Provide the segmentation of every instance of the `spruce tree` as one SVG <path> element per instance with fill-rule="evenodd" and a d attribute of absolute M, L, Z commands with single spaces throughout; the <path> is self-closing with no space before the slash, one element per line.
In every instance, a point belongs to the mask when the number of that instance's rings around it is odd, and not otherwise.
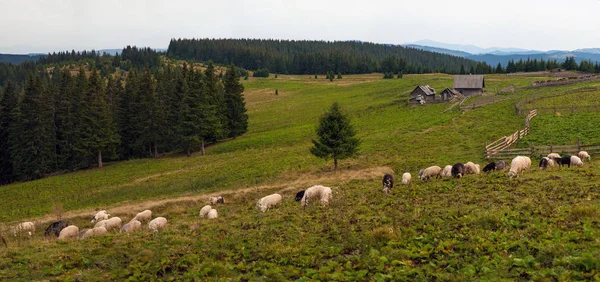
<path fill-rule="evenodd" d="M 13 163 L 10 154 L 9 129 L 13 123 L 13 119 L 14 111 L 17 107 L 18 101 L 14 85 L 9 81 L 8 81 L 4 90 L 4 93 L 0 102 L 0 184 L 4 184 L 12 182 L 13 178 Z"/>
<path fill-rule="evenodd" d="M 201 133 L 201 121 L 202 108 L 201 110 L 202 89 L 198 89 L 198 85 L 193 85 L 184 92 L 181 109 L 180 116 L 178 120 L 178 135 L 181 147 L 185 151 L 187 156 L 191 156 L 192 150 L 201 144 L 202 140 Z M 192 67 L 188 73 L 188 77 L 190 80 L 190 84 L 193 84 L 195 73 Z"/>
<path fill-rule="evenodd" d="M 226 74 L 224 81 L 225 101 L 227 108 L 226 116 L 227 116 L 226 130 L 228 133 L 228 137 L 232 137 L 234 138 L 241 135 L 247 131 L 248 121 L 247 109 L 246 109 L 243 95 L 244 87 L 240 82 L 234 65 L 232 64 Z M 278 90 L 276 88 L 276 95 L 278 94 Z"/>
<path fill-rule="evenodd" d="M 164 121 L 162 106 L 159 100 L 156 89 L 156 83 L 153 76 L 150 72 L 149 68 L 146 68 L 142 76 L 140 81 L 141 107 L 139 114 L 142 118 L 139 122 L 141 123 L 141 131 L 140 135 L 141 143 L 145 145 L 149 150 L 150 154 L 157 158 L 158 158 L 158 147 L 162 134 L 161 130 L 162 126 L 161 125 Z"/>
<path fill-rule="evenodd" d="M 115 148 L 119 141 L 119 138 L 116 132 L 116 127 L 113 121 L 112 115 L 105 99 L 105 94 L 104 83 L 97 71 L 94 67 L 89 77 L 88 90 L 85 100 L 82 123 L 84 124 L 83 133 L 81 137 L 82 145 L 88 157 L 97 159 L 98 168 L 103 168 L 103 153 L 107 155 L 114 152 Z"/>
<path fill-rule="evenodd" d="M 46 92 L 41 78 L 36 78 L 31 74 L 27 80 L 22 99 L 15 110 L 14 120 L 9 129 L 10 156 L 13 161 L 13 169 L 15 177 L 21 180 L 30 180 L 40 178 L 55 169 L 55 147 L 56 138 L 54 129 L 53 106 Z"/>
<path fill-rule="evenodd" d="M 343 113 L 338 103 L 334 103 L 326 113 L 320 118 L 319 125 L 317 129 L 318 140 L 312 140 L 314 146 L 309 150 L 312 154 L 320 158 L 328 159 L 333 158 L 334 162 L 334 169 L 337 170 L 338 164 L 338 160 L 340 160 L 356 156 L 358 153 L 358 147 L 361 141 L 354 135 L 356 135 L 355 131 L 350 123 L 350 119 Z"/>
<path fill-rule="evenodd" d="M 208 103 L 215 108 L 217 119 L 215 122 L 215 129 L 212 134 L 206 141 L 215 142 L 224 137 L 229 135 L 227 126 L 227 107 L 225 100 L 222 81 L 217 77 L 215 67 L 213 62 L 210 60 L 204 73 L 204 80 L 206 89 L 206 93 L 208 96 Z"/>
<path fill-rule="evenodd" d="M 119 157 L 123 159 L 128 159 L 136 157 L 142 157 L 144 152 L 144 148 L 140 146 L 139 137 L 141 133 L 139 121 L 141 121 L 140 113 L 141 105 L 140 107 L 139 80 L 138 75 L 135 69 L 131 69 L 128 73 L 126 80 L 125 87 L 118 99 L 118 112 L 117 131 L 120 138 Z"/>
<path fill-rule="evenodd" d="M 76 110 L 76 105 L 75 96 L 80 94 L 75 92 L 75 83 L 72 76 L 68 70 L 65 70 L 60 73 L 60 79 L 57 83 L 58 92 L 56 94 L 55 121 L 57 144 L 56 149 L 58 166 L 62 169 L 76 169 L 81 163 L 76 147 L 78 140 L 78 136 L 79 116 Z"/>

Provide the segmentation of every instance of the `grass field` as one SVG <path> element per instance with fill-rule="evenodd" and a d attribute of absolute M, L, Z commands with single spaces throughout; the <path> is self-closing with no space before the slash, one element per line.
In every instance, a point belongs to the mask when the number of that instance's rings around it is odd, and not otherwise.
<path fill-rule="evenodd" d="M 207 156 L 196 154 L 189 158 L 174 154 L 157 160 L 147 159 L 108 164 L 103 170 L 89 170 L 0 187 L 0 220 L 8 226 L 25 219 L 41 220 L 53 218 L 53 210 L 64 210 L 64 216 L 81 228 L 90 225 L 88 216 L 96 209 L 116 210 L 127 221 L 143 203 L 176 197 L 189 197 L 178 202 L 166 202 L 153 208 L 155 215 L 169 218 L 170 227 L 161 233 L 114 234 L 94 239 L 62 242 L 43 240 L 40 231 L 30 238 L 8 237 L 8 248 L 0 247 L 0 279 L 119 280 L 190 280 L 312 280 L 480 280 L 556 280 L 599 279 L 600 235 L 600 171 L 595 161 L 580 169 L 533 170 L 516 179 L 509 179 L 501 172 L 467 177 L 459 181 L 449 179 L 421 182 L 416 177 L 418 170 L 426 166 L 471 161 L 484 165 L 483 150 L 485 143 L 514 132 L 523 122 L 523 118 L 515 115 L 514 104 L 528 97 L 548 95 L 575 88 L 596 86 L 597 82 L 540 89 L 520 89 L 546 77 L 486 75 L 486 97 L 509 85 L 517 86 L 518 92 L 498 95 L 500 101 L 464 112 L 454 110 L 442 113 L 450 104 L 415 106 L 405 104 L 411 90 L 418 84 L 428 84 L 440 91 L 452 85 L 452 77 L 445 75 L 405 75 L 403 79 L 384 80 L 378 75 L 352 75 L 330 82 L 322 77 L 280 75 L 276 78 L 244 80 L 250 122 L 248 134 L 209 147 Z M 362 141 L 360 158 L 341 161 L 341 171 L 332 172 L 332 163 L 315 158 L 308 153 L 318 119 L 333 102 L 338 102 L 350 116 Z M 597 113 L 565 116 L 538 116 L 532 122 L 532 133 L 522 141 L 568 143 L 580 136 L 595 143 L 599 136 L 594 130 L 584 130 L 600 119 Z M 310 207 L 303 211 L 293 199 L 294 192 L 314 184 L 330 185 L 334 190 L 334 202 L 330 208 Z M 202 222 L 197 215 L 206 200 L 198 195 L 220 191 L 226 195 L 226 204 L 218 207 L 220 219 Z M 413 185 L 395 187 L 393 195 L 385 196 L 380 191 L 381 174 L 392 169 L 398 178 L 405 170 L 413 173 Z M 272 192 L 283 192 L 284 202 L 280 208 L 260 215 L 253 206 L 257 199 Z"/>

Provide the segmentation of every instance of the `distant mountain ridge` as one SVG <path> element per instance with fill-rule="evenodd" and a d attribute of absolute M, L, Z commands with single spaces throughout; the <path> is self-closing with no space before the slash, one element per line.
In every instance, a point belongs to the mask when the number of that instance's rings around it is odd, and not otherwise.
<path fill-rule="evenodd" d="M 561 63 L 568 57 L 574 57 L 578 63 L 584 60 L 590 60 L 593 62 L 600 62 L 600 48 L 584 48 L 571 51 L 563 50 L 556 50 L 542 51 L 517 48 L 500 48 L 496 47 L 488 48 L 483 48 L 473 45 L 467 45 L 443 43 L 430 40 L 422 40 L 414 43 L 404 45 L 404 46 L 422 50 L 463 57 L 469 59 L 477 61 L 485 62 L 490 65 L 494 66 L 499 63 L 505 67 L 510 60 L 517 61 L 530 59 L 556 60 Z"/>

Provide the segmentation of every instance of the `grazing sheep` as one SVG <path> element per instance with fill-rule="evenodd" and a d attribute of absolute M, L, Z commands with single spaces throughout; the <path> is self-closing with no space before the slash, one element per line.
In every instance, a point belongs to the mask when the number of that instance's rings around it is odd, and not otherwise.
<path fill-rule="evenodd" d="M 14 228 L 14 235 L 16 236 L 25 232 L 27 232 L 29 236 L 30 235 L 35 232 L 35 226 L 33 222 L 23 222 L 19 224 Z"/>
<path fill-rule="evenodd" d="M 145 210 L 137 214 L 136 215 L 132 220 L 136 220 L 141 222 L 141 223 L 149 221 L 152 219 L 152 211 L 150 210 Z"/>
<path fill-rule="evenodd" d="M 390 193 L 394 185 L 394 179 L 393 175 L 389 174 L 385 174 L 383 177 L 382 181 L 383 187 L 383 192 L 387 194 L 388 193 Z"/>
<path fill-rule="evenodd" d="M 402 176 L 402 184 L 405 185 L 409 185 L 412 177 L 410 173 L 409 172 L 405 172 Z"/>
<path fill-rule="evenodd" d="M 305 190 L 300 190 L 302 191 L 297 192 L 295 196 L 295 201 L 301 201 L 301 200 L 303 197 L 305 193 Z"/>
<path fill-rule="evenodd" d="M 582 167 L 583 165 L 583 163 L 579 156 L 571 156 L 570 165 L 574 167 Z"/>
<path fill-rule="evenodd" d="M 452 176 L 456 178 L 460 178 L 464 176 L 466 171 L 465 165 L 462 163 L 457 163 L 453 165 L 451 171 Z"/>
<path fill-rule="evenodd" d="M 130 222 L 122 226 L 120 230 L 120 233 L 129 233 L 135 231 L 137 231 L 141 229 L 141 222 L 135 219 L 132 219 Z"/>
<path fill-rule="evenodd" d="M 424 181 L 428 180 L 433 177 L 442 177 L 440 176 L 442 169 L 438 166 L 432 166 L 425 169 L 424 169 L 422 173 L 420 173 L 420 179 Z"/>
<path fill-rule="evenodd" d="M 422 179 L 423 174 L 425 170 L 426 169 L 422 169 L 420 170 L 418 176 L 419 174 L 419 179 Z"/>
<path fill-rule="evenodd" d="M 77 237 L 79 233 L 79 228 L 73 224 L 62 229 L 59 234 L 58 239 L 64 239 Z"/>
<path fill-rule="evenodd" d="M 102 226 L 106 228 L 109 231 L 113 229 L 117 229 L 121 228 L 122 222 L 122 220 L 118 217 L 114 217 L 107 220 L 103 220 L 99 222 L 95 225 L 95 227 L 99 227 Z"/>
<path fill-rule="evenodd" d="M 445 166 L 442 172 L 442 177 L 452 177 L 452 172 L 451 174 L 452 168 L 452 166 L 450 165 L 446 165 L 448 166 Z"/>
<path fill-rule="evenodd" d="M 272 194 L 262 198 L 257 201 L 256 206 L 261 212 L 264 212 L 281 204 L 282 200 L 282 196 L 279 194 Z M 305 195 L 306 197 L 306 192 Z"/>
<path fill-rule="evenodd" d="M 157 217 L 149 222 L 148 225 L 149 230 L 154 231 L 152 232 L 157 232 L 161 229 L 165 228 L 167 224 L 167 219 L 163 217 Z"/>
<path fill-rule="evenodd" d="M 589 152 L 584 151 L 581 151 L 578 153 L 578 157 L 582 160 L 589 160 L 587 161 L 591 160 L 591 156 L 587 153 Z"/>
<path fill-rule="evenodd" d="M 59 235 L 61 230 L 68 226 L 68 223 L 65 221 L 61 220 L 52 223 L 47 227 L 44 233 L 45 236 L 49 236 L 50 234 L 54 234 L 57 238 Z"/>
<path fill-rule="evenodd" d="M 208 212 L 207 217 L 209 219 L 214 219 L 218 218 L 218 214 L 216 209 L 212 209 Z"/>
<path fill-rule="evenodd" d="M 544 157 L 540 159 L 539 166 L 540 169 L 545 169 L 551 166 L 552 166 L 553 160 L 547 157 Z"/>
<path fill-rule="evenodd" d="M 212 208 L 210 205 L 207 205 L 203 207 L 200 211 L 199 216 L 202 218 L 206 217 L 208 213 Z"/>
<path fill-rule="evenodd" d="M 508 175 L 510 177 L 517 177 L 519 173 L 529 169 L 531 166 L 531 160 L 529 157 L 523 156 L 517 156 L 512 160 L 510 169 Z"/>
<path fill-rule="evenodd" d="M 224 204 L 224 198 L 221 196 L 217 196 L 213 197 L 210 197 L 210 204 L 213 205 L 220 204 Z"/>
<path fill-rule="evenodd" d="M 86 239 L 88 238 L 106 234 L 109 232 L 102 226 L 100 227 L 96 227 L 83 231 L 80 236 L 81 239 Z"/>
<path fill-rule="evenodd" d="M 107 213 L 106 210 L 102 210 L 98 212 L 94 215 L 94 216 L 91 221 L 91 223 L 93 223 L 100 220 L 107 220 L 110 216 L 111 215 Z"/>
<path fill-rule="evenodd" d="M 301 201 L 301 206 L 306 207 L 309 203 L 309 201 L 320 199 L 320 202 L 322 206 L 328 206 L 330 202 L 332 196 L 332 192 L 331 188 L 324 186 L 320 185 L 316 185 L 306 189 L 306 190 L 305 194 Z"/>
<path fill-rule="evenodd" d="M 564 155 L 564 156 L 560 158 L 554 159 L 555 163 L 559 165 L 561 167 L 565 165 L 567 165 L 570 169 L 571 163 L 571 155 Z"/>
<path fill-rule="evenodd" d="M 551 153 L 547 155 L 547 158 L 552 159 L 559 159 L 562 157 L 557 153 Z"/>
<path fill-rule="evenodd" d="M 496 164 L 495 162 L 491 162 L 489 163 L 483 168 L 483 172 L 489 172 L 495 170 L 496 170 Z"/>
<path fill-rule="evenodd" d="M 465 173 L 468 174 L 479 174 L 480 172 L 480 170 L 479 165 L 475 164 L 472 162 L 467 162 L 465 165 Z"/>
<path fill-rule="evenodd" d="M 504 160 L 500 160 L 496 162 L 496 170 L 503 170 L 508 167 L 508 165 Z"/>

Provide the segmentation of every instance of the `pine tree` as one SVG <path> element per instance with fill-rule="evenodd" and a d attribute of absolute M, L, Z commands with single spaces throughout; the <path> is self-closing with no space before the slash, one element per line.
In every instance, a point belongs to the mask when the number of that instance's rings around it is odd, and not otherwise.
<path fill-rule="evenodd" d="M 65 70 L 60 73 L 60 80 L 57 85 L 58 91 L 56 95 L 55 118 L 56 135 L 57 139 L 57 145 L 56 149 L 58 166 L 62 169 L 75 169 L 81 165 L 81 156 L 77 150 L 79 138 L 80 114 L 77 107 L 82 105 L 80 102 L 75 100 L 81 96 L 80 93 L 76 93 L 77 89 L 73 78 L 68 70 Z"/>
<path fill-rule="evenodd" d="M 82 144 L 87 156 L 91 158 L 96 158 L 99 169 L 103 167 L 103 153 L 107 155 L 114 152 L 115 148 L 119 141 L 119 137 L 116 132 L 116 126 L 113 120 L 112 115 L 105 99 L 105 94 L 104 83 L 97 71 L 96 68 L 93 68 L 89 78 L 88 91 L 86 96 L 82 122 L 84 126 L 81 138 Z"/>
<path fill-rule="evenodd" d="M 319 125 L 317 129 L 318 140 L 312 140 L 314 146 L 309 150 L 312 154 L 320 158 L 328 159 L 333 158 L 334 162 L 334 169 L 337 170 L 338 164 L 338 160 L 356 156 L 358 153 L 358 147 L 361 141 L 354 135 L 356 135 L 355 131 L 350 123 L 350 119 L 346 115 L 342 113 L 341 109 L 338 103 L 334 103 L 330 108 L 329 111 L 320 118 Z"/>
<path fill-rule="evenodd" d="M 227 72 L 225 76 L 224 82 L 225 102 L 227 106 L 227 117 L 226 130 L 228 133 L 228 137 L 232 137 L 234 138 L 241 135 L 247 131 L 248 121 L 247 109 L 246 109 L 243 95 L 244 87 L 239 81 L 235 66 L 232 64 Z M 276 95 L 278 95 L 278 91 L 276 88 Z"/>
<path fill-rule="evenodd" d="M 9 81 L 8 81 L 4 90 L 4 93 L 0 102 L 0 184 L 5 184 L 13 181 L 13 162 L 10 155 L 9 129 L 13 123 L 14 110 L 17 108 L 18 103 L 18 99 L 16 94 L 14 85 Z"/>
<path fill-rule="evenodd" d="M 54 120 L 53 115 L 52 102 L 46 92 L 41 78 L 36 78 L 30 75 L 27 81 L 22 99 L 15 110 L 14 120 L 9 129 L 10 156 L 13 161 L 13 169 L 15 177 L 22 180 L 28 180 L 40 178 L 55 169 L 55 147 L 56 138 L 54 128 Z"/>
<path fill-rule="evenodd" d="M 194 148 L 203 144 L 203 134 L 202 129 L 204 121 L 202 119 L 202 115 L 207 113 L 203 111 L 203 87 L 201 79 L 198 81 L 196 72 L 191 68 L 188 73 L 189 83 L 189 87 L 184 96 L 182 103 L 181 114 L 179 119 L 178 130 L 181 145 L 187 156 L 191 156 L 192 151 Z"/>
<path fill-rule="evenodd" d="M 123 159 L 128 159 L 136 157 L 142 157 L 145 151 L 143 147 L 140 147 L 139 137 L 141 133 L 139 121 L 141 121 L 140 113 L 141 109 L 139 82 L 138 73 L 132 68 L 128 73 L 126 80 L 126 84 L 125 88 L 118 99 L 118 129 L 117 131 L 121 142 L 119 148 L 119 157 Z"/>

